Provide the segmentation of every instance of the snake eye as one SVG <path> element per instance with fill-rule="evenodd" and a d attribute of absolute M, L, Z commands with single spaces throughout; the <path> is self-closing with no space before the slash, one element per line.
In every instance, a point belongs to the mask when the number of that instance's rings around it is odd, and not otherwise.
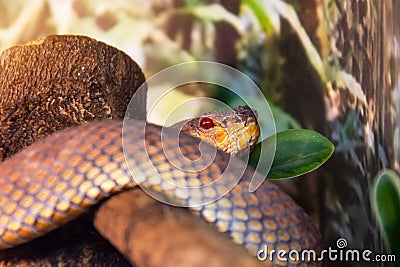
<path fill-rule="evenodd" d="M 212 119 L 211 119 L 207 117 L 203 117 L 200 121 L 200 125 L 203 129 L 207 129 L 206 130 L 211 128 L 214 127 L 214 123 L 213 123 Z"/>

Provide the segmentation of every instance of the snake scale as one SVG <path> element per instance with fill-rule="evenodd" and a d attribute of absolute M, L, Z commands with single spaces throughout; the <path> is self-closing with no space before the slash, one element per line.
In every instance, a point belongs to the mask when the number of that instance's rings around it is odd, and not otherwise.
<path fill-rule="evenodd" d="M 126 144 L 123 149 L 121 133 L 122 121 L 98 121 L 56 132 L 49 137 L 37 142 L 11 157 L 0 165 L 0 248 L 4 249 L 28 241 L 53 229 L 84 212 L 104 198 L 136 185 L 136 181 L 140 181 L 144 187 L 166 201 L 173 200 L 184 206 L 199 202 L 208 204 L 192 208 L 195 213 L 216 226 L 218 230 L 231 236 L 236 243 L 243 244 L 253 256 L 266 245 L 272 249 L 293 250 L 313 249 L 319 251 L 321 239 L 318 231 L 304 211 L 287 195 L 269 181 L 265 181 L 259 189 L 251 194 L 248 189 L 252 175 L 259 175 L 241 161 L 218 150 L 211 164 L 205 168 L 195 160 L 200 156 L 198 149 L 199 140 L 184 133 L 179 134 L 179 151 L 187 158 L 191 159 L 190 167 L 202 170 L 188 173 L 180 170 L 178 166 L 170 163 L 169 158 L 178 158 L 177 148 L 171 138 L 161 141 L 161 130 L 174 131 L 147 123 L 145 134 L 142 129 L 144 122 L 139 120 L 132 120 L 125 127 L 124 141 Z M 229 186 L 223 182 L 212 188 L 194 191 L 182 191 L 180 187 L 165 183 L 154 173 L 161 173 L 164 178 L 172 180 L 178 185 L 198 186 L 210 183 L 213 179 L 217 179 L 222 173 L 233 180 L 242 173 L 242 177 L 237 185 L 222 198 L 213 201 L 215 196 L 226 192 Z M 284 265 L 301 265 L 305 262 L 283 262 Z M 164 155 L 165 149 L 171 152 L 168 158 Z M 232 162 L 231 169 L 227 169 L 228 162 Z M 131 171 L 136 179 L 132 179 Z"/>

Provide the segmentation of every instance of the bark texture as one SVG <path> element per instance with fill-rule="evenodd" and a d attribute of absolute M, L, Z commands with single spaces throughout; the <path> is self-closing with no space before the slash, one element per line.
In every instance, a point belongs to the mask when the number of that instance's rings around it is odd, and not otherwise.
<path fill-rule="evenodd" d="M 115 48 L 87 37 L 66 35 L 67 36 L 50 36 L 44 39 L 13 47 L 6 50 L 0 56 L 0 141 L 1 159 L 4 159 L 41 138 L 61 129 L 96 119 L 122 119 L 129 102 L 138 87 L 145 81 L 144 76 L 139 66 L 127 55 Z M 145 101 L 138 102 L 132 112 L 139 118 L 144 119 Z M 147 96 L 140 96 L 143 101 Z"/>
<path fill-rule="evenodd" d="M 130 261 L 135 263 L 139 266 L 211 266 L 219 267 L 230 266 L 266 266 L 253 257 L 242 247 L 233 243 L 228 237 L 216 232 L 211 226 L 199 218 L 195 218 L 185 209 L 172 207 L 161 203 L 150 197 L 137 187 L 136 189 L 122 193 L 106 201 L 97 211 L 94 222 L 96 228 L 104 236 L 120 251 L 127 255 Z M 112 220 L 105 220 L 101 218 L 112 218 Z"/>
<path fill-rule="evenodd" d="M 371 185 L 380 170 L 389 168 L 399 172 L 399 162 L 398 158 L 399 144 L 398 134 L 399 124 L 398 114 L 399 106 L 396 94 L 398 95 L 399 69 L 398 42 L 399 31 L 398 22 L 400 1 L 374 1 L 317 0 L 309 1 L 287 0 L 295 5 L 304 26 L 313 43 L 317 47 L 324 62 L 330 65 L 338 65 L 339 69 L 351 75 L 360 86 L 361 91 L 357 92 L 352 88 L 341 85 L 333 80 L 322 83 L 313 69 L 308 66 L 300 68 L 298 62 L 303 65 L 307 61 L 297 37 L 287 33 L 282 46 L 288 58 L 286 66 L 290 79 L 287 79 L 284 99 L 289 110 L 305 127 L 317 129 L 334 142 L 336 147 L 335 153 L 324 168 L 326 172 L 318 177 L 322 183 L 318 190 L 320 196 L 312 199 L 312 203 L 320 202 L 321 229 L 323 234 L 325 247 L 336 248 L 336 241 L 340 238 L 345 238 L 348 242 L 348 247 L 361 250 L 368 249 L 377 254 L 387 254 L 370 202 Z M 326 266 L 359 266 L 359 262 L 329 262 Z M 372 262 L 367 266 L 385 266 L 383 262 Z"/>

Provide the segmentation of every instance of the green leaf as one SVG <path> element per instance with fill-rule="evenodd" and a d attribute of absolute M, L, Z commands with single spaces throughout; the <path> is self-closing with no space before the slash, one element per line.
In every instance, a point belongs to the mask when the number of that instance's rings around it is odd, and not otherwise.
<path fill-rule="evenodd" d="M 400 212 L 400 178 L 396 173 L 390 170 L 383 170 L 376 178 L 372 188 L 371 200 L 374 212 L 388 247 L 392 253 L 396 255 L 396 259 L 400 258 Z M 399 266 L 400 264 L 398 260 L 397 260 L 398 264 L 393 266 Z"/>
<path fill-rule="evenodd" d="M 276 150 L 274 160 L 267 178 L 271 179 L 275 179 L 296 177 L 312 171 L 316 169 L 328 160 L 334 151 L 334 145 L 326 138 L 317 132 L 311 130 L 301 129 L 293 129 L 277 133 L 276 138 Z M 257 145 L 254 152 L 250 158 L 250 165 L 255 166 L 258 161 L 258 156 L 262 146 L 271 147 L 270 143 L 274 141 L 274 137 L 269 137 L 260 144 Z"/>
<path fill-rule="evenodd" d="M 245 0 L 241 2 L 243 3 L 241 4 L 247 5 L 254 13 L 264 33 L 269 37 L 271 36 L 274 31 L 274 27 L 269 13 L 272 11 L 265 6 L 268 5 L 268 2 L 261 2 L 258 0 Z"/>
<path fill-rule="evenodd" d="M 239 18 L 234 14 L 230 12 L 220 5 L 218 4 L 211 4 L 209 5 L 202 5 L 187 7 L 185 11 L 189 12 L 199 18 L 206 21 L 207 20 L 213 22 L 217 22 L 224 21 L 229 23 L 238 30 L 239 33 L 244 33 L 245 30 Z"/>

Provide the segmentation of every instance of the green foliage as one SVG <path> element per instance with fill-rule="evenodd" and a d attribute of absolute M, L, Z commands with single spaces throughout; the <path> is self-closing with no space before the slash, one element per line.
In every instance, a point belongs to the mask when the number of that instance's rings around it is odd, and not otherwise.
<path fill-rule="evenodd" d="M 271 110 L 273 114 L 275 122 L 276 131 L 279 132 L 284 131 L 290 129 L 300 129 L 301 127 L 297 120 L 295 119 L 288 113 L 283 110 L 278 106 L 271 104 L 270 103 Z"/>
<path fill-rule="evenodd" d="M 326 138 L 317 132 L 311 130 L 301 129 L 294 129 L 292 130 L 287 130 L 276 134 L 276 148 L 274 160 L 267 178 L 272 179 L 276 179 L 296 177 L 315 170 L 328 160 L 334 151 L 334 145 Z M 262 145 L 263 146 L 271 147 L 271 142 L 274 142 L 275 138 L 274 136 L 268 138 L 256 146 L 255 150 L 250 159 L 250 163 L 253 167 L 258 161 L 258 156 Z"/>
<path fill-rule="evenodd" d="M 273 26 L 273 24 L 271 20 L 271 16 L 268 11 L 271 11 L 271 8 L 266 8 L 265 5 L 269 3 L 264 3 L 258 0 L 244 0 L 242 3 L 247 6 L 253 11 L 255 16 L 260 24 L 261 28 L 267 36 L 271 36 L 272 34 L 275 30 Z"/>
<path fill-rule="evenodd" d="M 308 59 L 310 63 L 318 74 L 323 84 L 334 83 L 340 88 L 346 89 L 359 100 L 361 104 L 366 105 L 366 98 L 361 87 L 361 86 L 353 76 L 342 69 L 337 61 L 327 60 L 321 57 L 321 56 L 303 27 L 293 7 L 289 4 L 282 0 L 270 1 L 243 0 L 243 5 L 248 6 L 251 11 L 253 12 L 259 23 L 261 28 L 267 36 L 271 36 L 273 32 L 277 32 L 279 28 L 278 26 L 273 27 L 274 23 L 272 17 L 277 16 L 286 20 L 294 31 L 302 44 Z"/>
<path fill-rule="evenodd" d="M 302 26 L 300 21 L 293 7 L 285 2 L 280 0 L 274 1 L 260 1 L 247 0 L 243 2 L 247 4 L 257 17 L 258 21 L 268 36 L 271 28 L 271 14 L 275 14 L 284 19 L 288 22 L 293 29 L 296 34 L 303 45 L 307 56 L 310 62 L 320 76 L 321 80 L 325 81 L 326 79 L 325 71 L 323 62 L 317 50 L 311 41 L 305 30 Z"/>
<path fill-rule="evenodd" d="M 391 253 L 395 254 L 398 263 L 393 266 L 400 266 L 400 244 L 400 217 L 399 213 L 400 209 L 400 177 L 394 172 L 390 170 L 383 170 L 375 180 L 372 190 L 371 199 L 374 213 L 377 219 L 387 245 Z"/>
<path fill-rule="evenodd" d="M 239 32 L 244 33 L 244 30 L 238 17 L 227 10 L 219 4 L 212 4 L 210 5 L 199 5 L 187 7 L 186 6 L 185 11 L 194 15 L 199 19 L 200 19 L 204 22 L 210 22 L 214 23 L 224 21 L 231 24 Z"/>

